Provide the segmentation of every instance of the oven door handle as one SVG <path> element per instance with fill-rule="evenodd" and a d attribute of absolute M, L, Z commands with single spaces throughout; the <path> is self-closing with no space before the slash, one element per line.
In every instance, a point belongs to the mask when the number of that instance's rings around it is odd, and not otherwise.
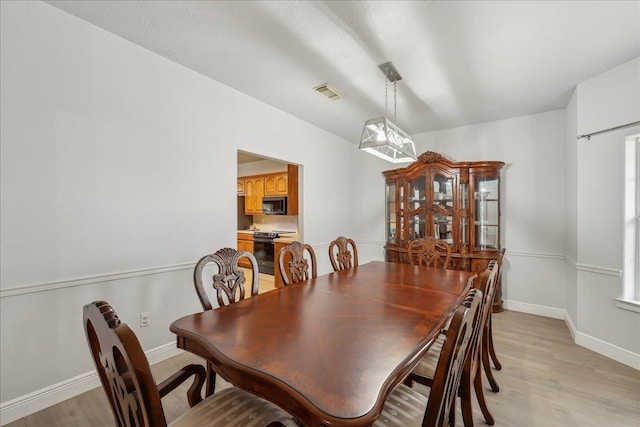
<path fill-rule="evenodd" d="M 273 239 L 264 238 L 255 238 L 255 236 L 253 240 L 255 244 L 255 242 L 262 243 L 273 243 Z"/>

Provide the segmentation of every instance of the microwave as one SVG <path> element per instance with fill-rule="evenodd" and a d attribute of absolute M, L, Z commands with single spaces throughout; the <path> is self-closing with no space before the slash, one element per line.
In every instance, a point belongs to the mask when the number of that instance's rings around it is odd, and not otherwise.
<path fill-rule="evenodd" d="M 287 215 L 287 196 L 282 196 L 280 197 L 263 197 L 262 202 L 262 211 L 264 215 Z"/>

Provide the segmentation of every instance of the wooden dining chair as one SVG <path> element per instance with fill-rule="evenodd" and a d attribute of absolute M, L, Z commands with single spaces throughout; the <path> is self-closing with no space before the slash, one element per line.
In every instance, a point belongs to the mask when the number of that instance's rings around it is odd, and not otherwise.
<path fill-rule="evenodd" d="M 487 320 L 493 304 L 493 298 L 495 291 L 495 281 L 497 273 L 497 262 L 493 259 L 481 276 L 479 285 L 476 287 L 483 295 L 479 310 L 478 320 L 474 325 L 474 331 L 472 336 L 471 347 L 464 368 L 458 392 L 460 398 L 463 420 L 465 427 L 473 426 L 473 422 L 471 398 L 471 386 L 473 385 L 479 406 L 487 424 L 494 425 L 494 420 L 487 406 L 484 396 L 484 389 L 482 383 L 482 354 L 483 334 L 486 329 Z M 436 369 L 445 335 L 441 334 L 433 342 L 427 353 L 412 372 L 408 378 L 431 388 L 436 374 Z"/>
<path fill-rule="evenodd" d="M 278 264 L 280 272 L 282 276 L 284 285 L 286 286 L 317 277 L 317 265 L 315 253 L 312 246 L 295 241 L 280 250 L 278 257 Z M 306 252 L 311 262 L 311 267 L 309 262 L 305 256 Z"/>
<path fill-rule="evenodd" d="M 238 265 L 239 260 L 244 257 L 248 259 L 251 266 L 251 279 L 250 296 L 259 294 L 259 272 L 257 262 L 253 254 L 245 251 L 238 251 L 232 248 L 222 248 L 214 253 L 202 257 L 196 264 L 193 275 L 194 285 L 204 311 L 214 309 L 204 284 L 203 272 L 208 264 L 215 264 L 217 272 L 210 277 L 211 287 L 215 291 L 218 307 L 226 306 L 245 298 L 246 277 L 244 271 Z M 215 385 L 216 373 L 211 364 L 207 361 L 206 397 L 212 395 L 215 391 Z"/>
<path fill-rule="evenodd" d="M 463 370 L 471 347 L 474 324 L 478 322 L 480 305 L 482 300 L 482 291 L 473 288 L 467 295 L 463 304 L 458 307 L 446 332 L 442 334 L 442 345 L 437 362 L 430 392 L 428 398 L 405 384 L 400 385 L 389 395 L 379 418 L 372 426 L 376 427 L 385 427 L 389 425 L 406 426 L 440 427 L 450 425 L 455 427 L 455 404 L 456 396 L 463 374 Z"/>
<path fill-rule="evenodd" d="M 219 307 L 231 304 L 245 298 L 246 289 L 245 291 L 246 277 L 244 271 L 240 269 L 238 263 L 241 258 L 245 257 L 250 261 L 251 281 L 250 296 L 258 295 L 259 289 L 259 274 L 258 265 L 254 255 L 249 252 L 243 251 L 238 251 L 232 248 L 222 248 L 213 254 L 207 255 L 201 258 L 196 264 L 193 275 L 195 288 L 201 303 L 204 310 L 210 310 L 213 308 L 204 285 L 203 278 L 203 270 L 208 264 L 212 263 L 217 266 L 217 273 L 213 274 L 211 278 L 211 285 L 216 294 L 217 303 Z"/>
<path fill-rule="evenodd" d="M 358 265 L 358 255 L 356 243 L 351 239 L 340 236 L 331 242 L 329 246 L 329 257 L 334 271 L 340 271 L 344 269 L 351 268 Z"/>
<path fill-rule="evenodd" d="M 96 301 L 83 307 L 83 320 L 86 336 L 98 375 L 111 407 L 116 426 L 155 427 L 167 426 L 161 398 L 193 376 L 194 380 L 187 393 L 187 398 L 190 409 L 169 425 L 173 427 L 230 426 L 230 419 L 237 423 L 245 420 L 253 422 L 257 425 L 273 427 L 280 426 L 296 426 L 290 415 L 269 402 L 235 387 L 231 387 L 203 400 L 201 396 L 201 389 L 204 382 L 205 370 L 201 365 L 193 364 L 186 366 L 161 383 L 156 383 L 146 356 L 136 336 L 126 323 L 121 322 L 113 308 L 106 301 Z"/>
<path fill-rule="evenodd" d="M 494 346 L 493 339 L 492 322 L 493 312 L 490 308 L 488 315 L 488 318 L 484 328 L 481 359 L 483 368 L 491 389 L 494 392 L 499 392 L 500 389 L 491 369 L 490 363 L 490 359 L 492 360 L 496 369 L 501 371 L 502 367 L 497 357 Z M 497 266 L 496 282 L 496 292 L 501 279 L 502 269 L 502 265 L 504 258 L 505 250 L 503 247 L 499 252 L 496 262 Z"/>
<path fill-rule="evenodd" d="M 409 242 L 408 247 L 408 253 L 411 264 L 444 269 L 448 268 L 451 256 L 451 247 L 446 241 L 429 237 L 415 239 Z"/>

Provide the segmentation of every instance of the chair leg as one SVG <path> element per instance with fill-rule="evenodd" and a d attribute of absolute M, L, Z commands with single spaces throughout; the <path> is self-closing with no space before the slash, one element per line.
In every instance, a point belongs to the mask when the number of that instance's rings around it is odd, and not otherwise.
<path fill-rule="evenodd" d="M 499 392 L 499 386 L 493 375 L 490 364 L 489 357 L 489 349 L 488 351 L 489 343 L 489 336 L 488 327 L 486 327 L 483 336 L 482 341 L 482 348 L 480 352 L 481 353 L 482 363 L 485 373 L 490 384 L 491 390 L 494 392 Z"/>
<path fill-rule="evenodd" d="M 501 370 L 502 368 L 501 364 L 498 359 L 495 351 L 493 339 L 492 324 L 492 315 L 490 312 L 489 317 L 489 321 L 488 338 L 489 344 L 488 346 L 490 355 L 494 365 L 497 370 Z"/>
<path fill-rule="evenodd" d="M 215 390 L 216 374 L 213 368 L 211 363 L 207 362 L 206 376 L 205 393 L 205 397 L 208 397 L 214 394 Z"/>
<path fill-rule="evenodd" d="M 486 404 L 482 382 L 482 371 L 479 366 L 474 379 L 474 386 L 478 403 L 487 424 L 490 425 L 494 425 L 494 419 L 491 414 Z"/>
<path fill-rule="evenodd" d="M 467 378 L 466 372 L 462 378 L 460 383 L 458 392 L 459 394 L 461 406 L 461 411 L 463 419 L 463 423 L 465 427 L 474 427 L 472 408 L 471 401 L 471 378 Z M 479 365 L 477 369 L 480 369 Z"/>
<path fill-rule="evenodd" d="M 456 407 L 455 403 L 455 399 L 454 399 L 451 406 L 449 413 L 449 426 L 454 427 L 455 427 L 455 411 Z"/>

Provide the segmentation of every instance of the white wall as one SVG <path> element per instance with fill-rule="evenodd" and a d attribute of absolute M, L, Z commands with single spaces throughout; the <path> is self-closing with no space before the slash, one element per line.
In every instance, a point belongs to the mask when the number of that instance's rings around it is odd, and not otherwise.
<path fill-rule="evenodd" d="M 591 348 L 640 368 L 640 314 L 616 307 L 614 298 L 623 296 L 621 274 L 623 255 L 623 227 L 624 151 L 625 137 L 640 132 L 639 126 L 593 136 L 590 140 L 575 141 L 576 135 L 567 135 L 568 144 L 576 144 L 577 181 L 576 190 L 577 234 L 576 238 L 577 256 L 577 272 L 576 287 L 577 313 L 569 313 L 577 331 L 576 340 Z M 640 120 L 640 57 L 577 85 L 577 103 L 569 105 L 577 119 L 577 134 L 583 134 L 602 130 Z"/>
<path fill-rule="evenodd" d="M 351 213 L 355 202 L 348 184 L 354 167 L 368 168 L 379 179 L 379 163 L 357 151 L 357 146 L 115 36 L 42 2 L 0 2 L 1 10 L 1 203 L 0 360 L 2 424 L 21 411 L 39 409 L 28 402 L 57 400 L 82 377 L 93 370 L 82 327 L 81 305 L 105 298 L 134 329 L 146 350 L 172 345 L 174 338 L 167 329 L 172 320 L 200 309 L 191 280 L 192 264 L 204 254 L 236 243 L 236 208 L 236 152 L 240 150 L 303 165 L 302 187 L 305 240 L 318 249 L 321 273 L 331 269 L 323 250 L 338 234 L 353 235 Z M 152 311 L 150 327 L 137 328 L 139 312 Z"/>
<path fill-rule="evenodd" d="M 438 152 L 455 161 L 495 160 L 506 162 L 502 172 L 502 205 L 503 245 L 507 250 L 502 284 L 505 307 L 562 318 L 565 307 L 564 264 L 565 177 L 564 172 L 565 154 L 564 150 L 565 120 L 564 109 L 545 113 L 421 134 L 414 137 L 419 152 L 430 150 Z"/>

